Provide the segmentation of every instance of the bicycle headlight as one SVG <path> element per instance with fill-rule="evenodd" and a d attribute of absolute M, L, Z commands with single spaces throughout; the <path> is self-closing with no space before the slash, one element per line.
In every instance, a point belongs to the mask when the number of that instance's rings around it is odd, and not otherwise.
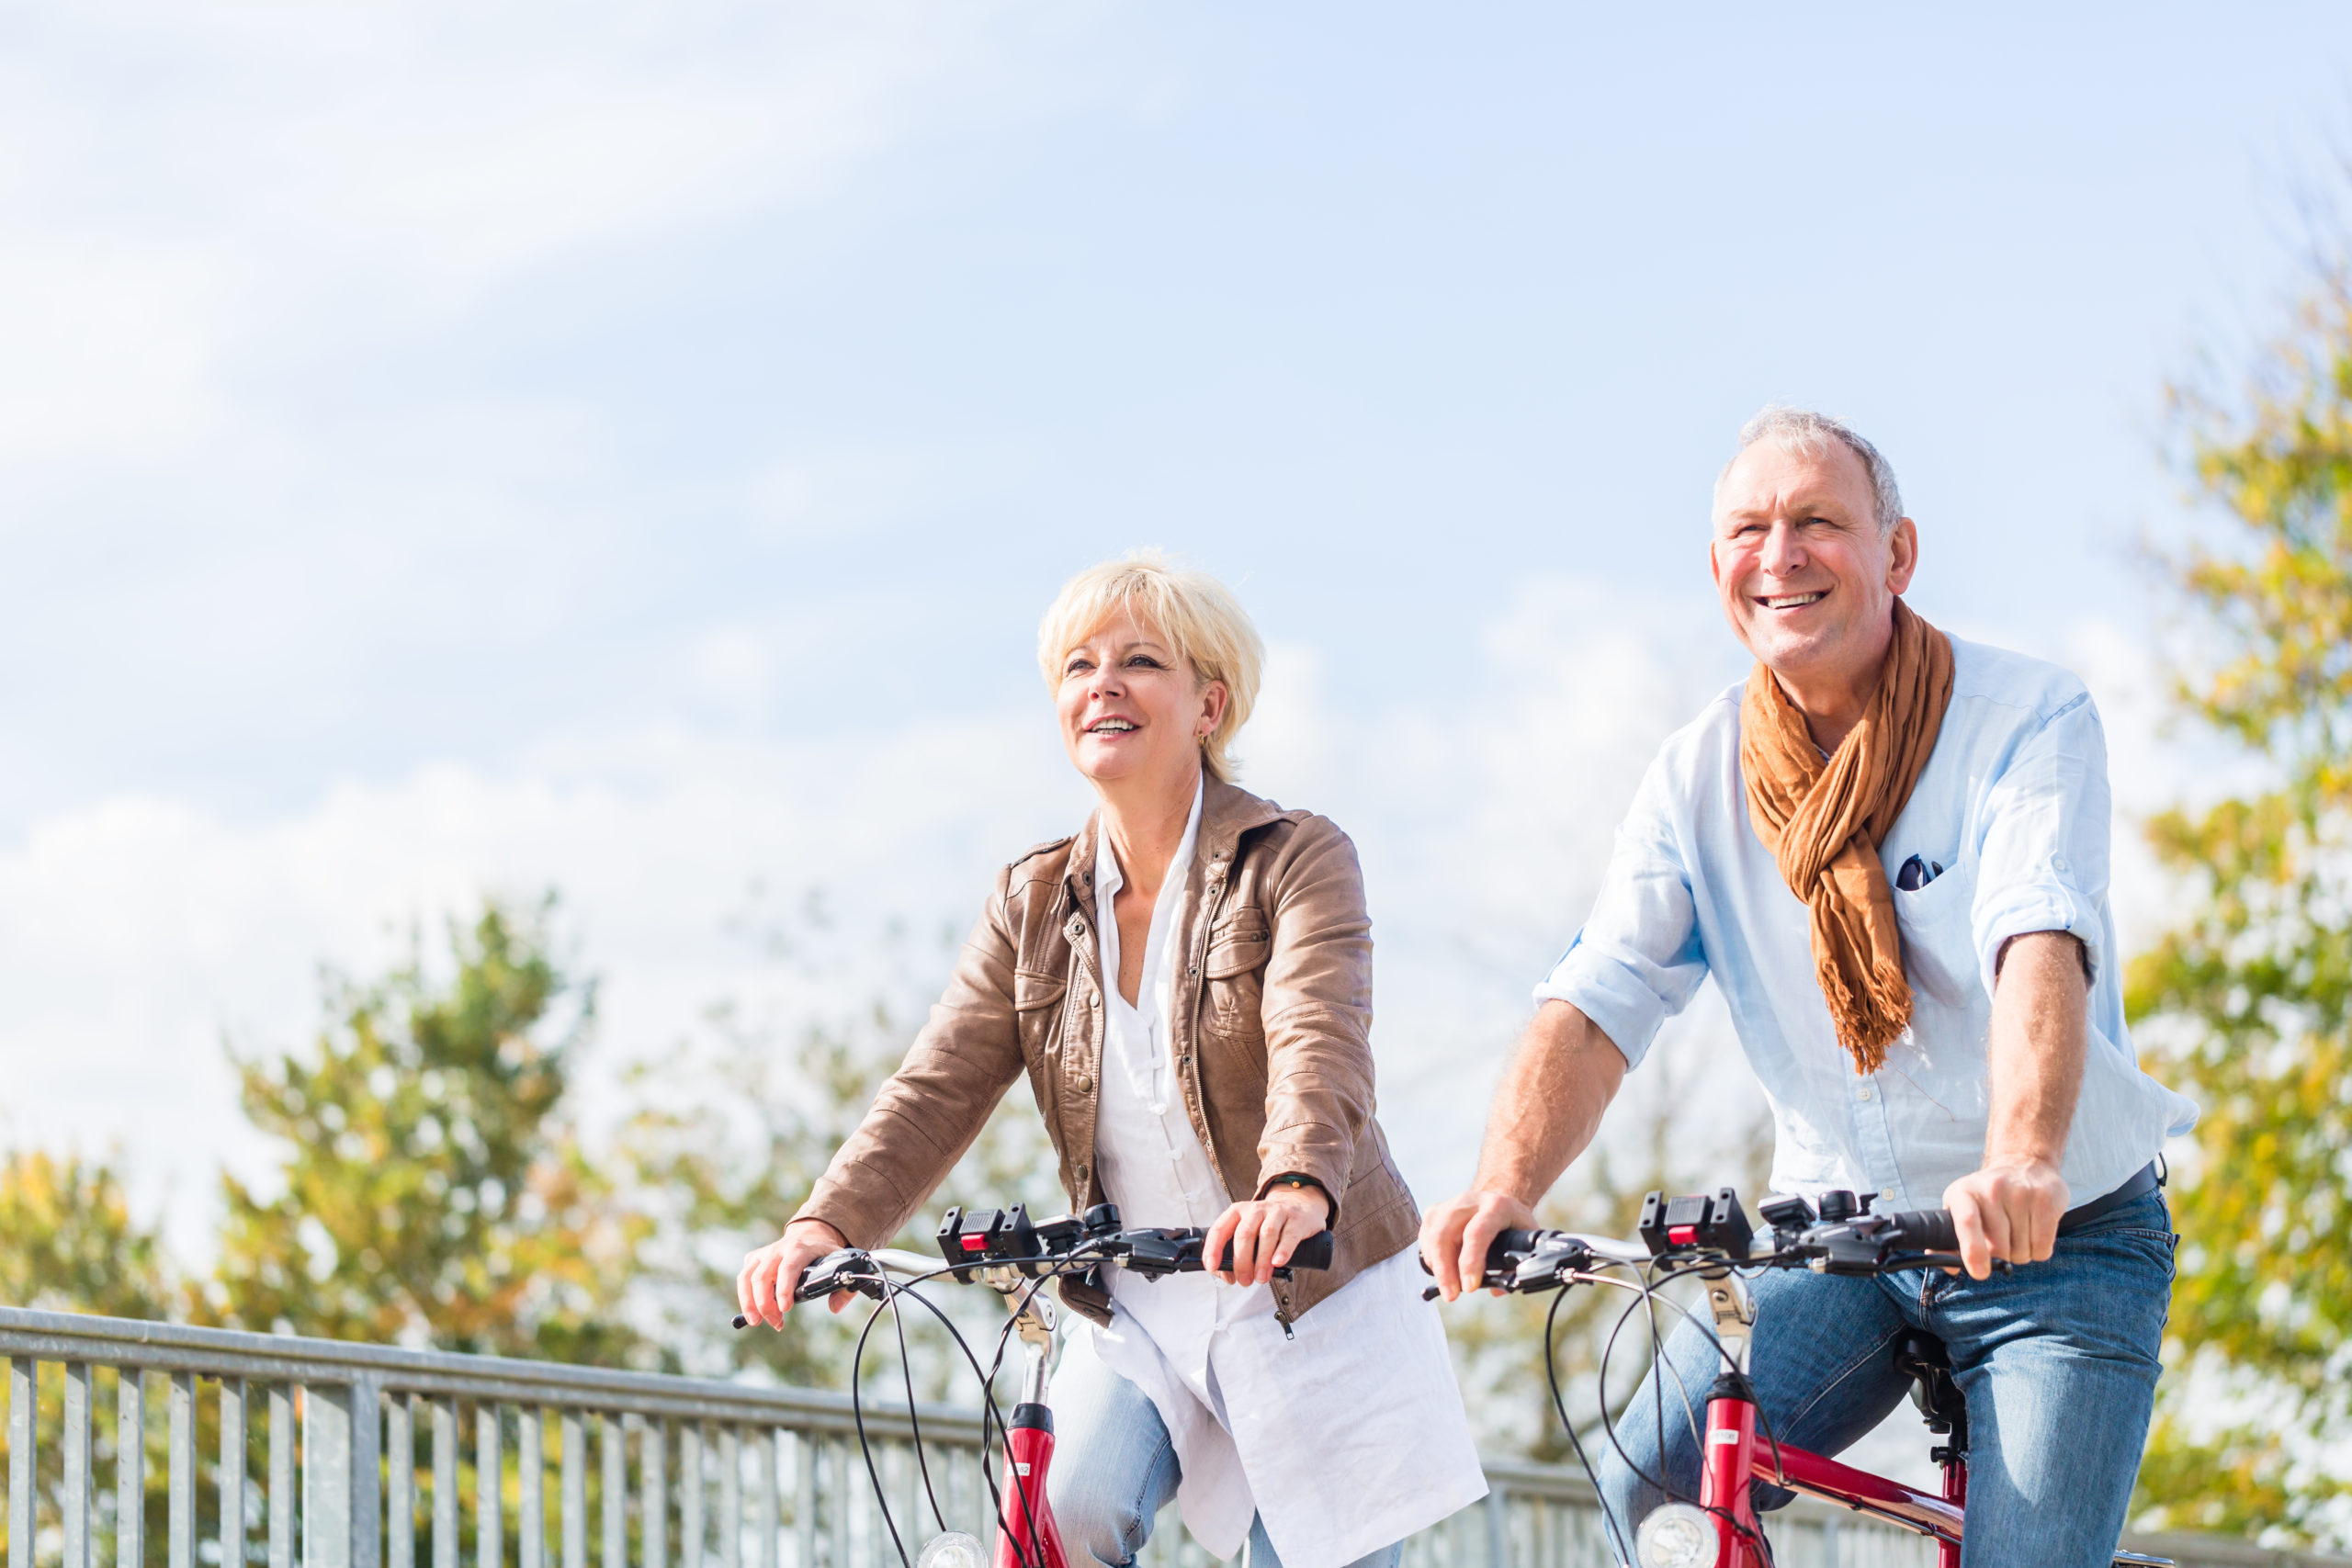
<path fill-rule="evenodd" d="M 979 1543 L 974 1536 L 962 1531 L 947 1531 L 934 1536 L 922 1549 L 917 1560 L 917 1568 L 989 1568 Z"/>
<path fill-rule="evenodd" d="M 1685 1503 L 1667 1503 L 1656 1509 L 1643 1521 L 1637 1532 L 1635 1555 L 1642 1568 L 1707 1568 L 1717 1557 L 1717 1534 L 1713 1521 L 1703 1510 Z"/>

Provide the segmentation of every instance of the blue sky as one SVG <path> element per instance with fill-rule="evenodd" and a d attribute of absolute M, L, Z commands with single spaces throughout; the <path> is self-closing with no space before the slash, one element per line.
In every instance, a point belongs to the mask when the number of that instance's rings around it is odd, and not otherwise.
<path fill-rule="evenodd" d="M 2176 484 L 2158 462 L 2162 381 L 2270 321 L 2294 279 L 2298 196 L 2331 188 L 2352 19 L 2325 6 L 1631 11 L 1560 7 L 925 6 L 277 6 L 126 0 L 0 16 L 0 1071 L 16 1082 L 9 1137 L 124 1145 L 160 1189 L 242 1146 L 217 1042 L 292 1039 L 311 1019 L 313 964 L 379 963 L 397 925 L 495 890 L 564 889 L 580 960 L 607 976 L 607 1047 L 617 1059 L 687 1032 L 702 1002 L 760 982 L 721 928 L 751 884 L 828 886 L 862 917 L 962 921 L 993 864 L 1083 810 L 1047 729 L 1029 647 L 1037 612 L 1069 570 L 1139 542 L 1168 546 L 1238 581 L 1277 651 L 1249 781 L 1339 817 L 1363 845 L 1383 938 L 1384 1061 L 1396 1083 L 1456 1087 L 1394 1113 L 1423 1186 L 1456 1174 L 1484 1078 L 1543 960 L 1572 932 L 1614 815 L 1656 739 L 1739 664 L 1702 575 L 1707 487 L 1742 419 L 1776 397 L 1847 414 L 1890 453 L 1926 543 L 1917 604 L 1932 620 L 2076 662 L 2098 689 L 2143 807 L 2170 786 L 2147 704 L 2151 594 L 2133 542 L 2182 525 Z"/>

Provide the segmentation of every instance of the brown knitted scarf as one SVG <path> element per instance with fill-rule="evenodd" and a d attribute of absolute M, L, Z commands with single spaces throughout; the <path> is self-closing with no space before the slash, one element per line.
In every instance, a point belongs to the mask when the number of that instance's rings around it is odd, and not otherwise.
<path fill-rule="evenodd" d="M 1933 750 L 1953 686 L 1951 641 L 1896 599 L 1894 607 L 1894 635 L 1880 683 L 1865 716 L 1826 761 L 1820 756 L 1802 715 L 1760 661 L 1752 672 L 1742 703 L 1741 760 L 1750 820 L 1792 892 L 1809 906 L 1811 946 L 1820 985 L 1839 1037 L 1861 1073 L 1875 1071 L 1911 1021 L 1913 998 L 1903 965 L 1898 923 L 1879 847 L 1903 809 Z"/>

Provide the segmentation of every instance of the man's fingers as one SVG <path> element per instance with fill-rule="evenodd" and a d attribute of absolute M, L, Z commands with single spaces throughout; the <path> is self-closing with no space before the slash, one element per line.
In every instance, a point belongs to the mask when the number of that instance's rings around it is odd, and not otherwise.
<path fill-rule="evenodd" d="M 1233 1274 L 1221 1267 L 1225 1248 L 1233 1239 L 1238 1216 L 1237 1208 L 1229 1207 L 1210 1227 L 1204 1244 L 1204 1256 L 1205 1267 L 1214 1277 L 1224 1282 L 1233 1283 Z"/>
<path fill-rule="evenodd" d="M 1486 1257 L 1493 1241 L 1504 1227 L 1500 1215 L 1489 1204 L 1482 1202 L 1473 1213 L 1464 1228 L 1458 1256 L 1458 1283 L 1456 1292 L 1475 1287 L 1484 1277 Z"/>
<path fill-rule="evenodd" d="M 1982 1280 L 1989 1276 L 1991 1252 L 1978 1201 L 1973 1193 L 1962 1192 L 1950 1205 L 1964 1271 L 1973 1278 Z"/>

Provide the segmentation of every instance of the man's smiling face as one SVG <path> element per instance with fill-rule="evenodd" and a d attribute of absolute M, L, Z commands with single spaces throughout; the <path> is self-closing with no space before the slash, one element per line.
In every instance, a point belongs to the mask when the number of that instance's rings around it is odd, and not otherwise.
<path fill-rule="evenodd" d="M 1821 455 L 1788 451 L 1767 438 L 1751 444 L 1735 459 L 1717 487 L 1710 564 L 1728 619 L 1747 649 L 1778 674 L 1802 706 L 1806 687 L 1817 682 L 1836 686 L 1872 680 L 1892 633 L 1892 601 L 1907 588 L 1917 561 L 1917 530 L 1907 517 L 1883 532 L 1876 518 L 1874 491 L 1863 459 L 1839 441 L 1830 440 Z"/>

